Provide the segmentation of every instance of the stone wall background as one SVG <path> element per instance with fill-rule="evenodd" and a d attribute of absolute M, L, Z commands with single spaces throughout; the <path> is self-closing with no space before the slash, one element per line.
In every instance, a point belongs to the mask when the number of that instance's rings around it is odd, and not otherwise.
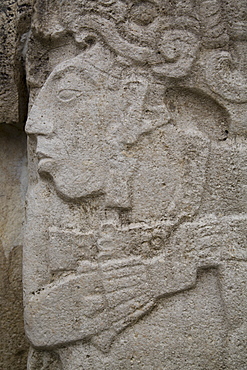
<path fill-rule="evenodd" d="M 23 239 L 24 205 L 27 181 L 26 160 L 26 136 L 23 129 L 27 113 L 28 94 L 25 82 L 25 75 L 23 53 L 26 33 L 30 26 L 30 17 L 31 3 L 23 0 L 2 0 L 0 4 L 0 159 L 0 269 L 0 368 L 6 370 L 26 370 L 27 356 L 29 345 L 24 332 L 22 290 L 22 257 Z"/>
<path fill-rule="evenodd" d="M 0 6 L 0 33 L 1 37 L 0 50 L 0 155 L 0 210 L 1 214 L 0 223 L 0 317 L 0 327 L 3 334 L 0 338 L 0 368 L 7 370 L 19 370 L 26 369 L 27 356 L 29 344 L 25 338 L 23 323 L 22 284 L 22 253 L 25 192 L 27 184 L 26 157 L 26 137 L 23 130 L 28 108 L 28 92 L 26 82 L 26 71 L 31 89 L 30 104 L 34 100 L 35 96 L 54 67 L 64 59 L 77 55 L 81 51 L 76 43 L 69 33 L 64 33 L 59 27 L 56 11 L 56 2 L 47 0 L 38 1 L 26 0 L 2 0 Z M 240 69 L 245 73 L 247 64 L 247 6 L 245 1 L 226 0 L 223 11 L 227 27 L 227 32 L 231 40 L 230 45 L 238 57 L 237 63 Z M 33 14 L 32 31 L 30 36 L 32 12 Z M 178 296 L 177 306 L 181 305 L 181 300 Z M 216 280 L 212 271 L 212 281 Z M 28 50 L 27 49 L 27 39 L 29 39 Z"/>
<path fill-rule="evenodd" d="M 24 218 L 24 201 L 26 185 L 26 138 L 23 132 L 14 127 L 3 125 L 0 126 L 0 155 L 1 159 L 0 166 L 0 210 L 1 214 L 0 225 L 0 299 L 0 326 L 1 330 L 0 343 L 0 369 L 18 370 L 25 369 L 27 357 L 28 345 L 24 332 L 22 294 L 22 252 L 23 234 L 22 230 Z"/>

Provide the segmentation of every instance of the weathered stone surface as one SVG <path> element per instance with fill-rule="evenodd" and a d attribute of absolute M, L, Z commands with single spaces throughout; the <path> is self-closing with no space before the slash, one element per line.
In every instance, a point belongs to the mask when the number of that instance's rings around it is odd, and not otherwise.
<path fill-rule="evenodd" d="M 131 1 L 109 0 L 87 1 L 54 1 L 35 1 L 32 25 L 27 46 L 26 68 L 30 92 L 30 110 L 26 128 L 29 138 L 29 183 L 24 258 L 24 289 L 26 332 L 33 347 L 28 362 L 28 369 L 169 369 L 244 369 L 246 365 L 246 320 L 247 316 L 246 265 L 246 162 L 247 156 L 246 133 L 247 84 L 246 71 L 246 4 L 240 0 L 233 9 L 233 3 L 216 0 L 196 1 Z"/>
<path fill-rule="evenodd" d="M 26 88 L 24 62 L 25 56 L 25 44 L 30 26 L 31 0 L 1 0 L 0 9 L 0 87 L 0 123 L 11 124 L 19 124 L 23 125 L 26 117 L 28 93 Z"/>
<path fill-rule="evenodd" d="M 28 346 L 24 333 L 22 294 L 22 257 L 23 235 L 24 211 L 24 203 L 25 191 L 27 183 L 26 158 L 26 139 L 24 133 L 10 126 L 0 125 L 0 154 L 1 158 L 0 167 L 0 211 L 1 215 L 0 222 L 0 280 L 1 284 L 0 289 L 0 325 L 1 329 L 0 344 L 0 368 L 6 370 L 22 370 L 26 369 Z"/>
<path fill-rule="evenodd" d="M 0 269 L 1 273 L 0 302 L 0 326 L 1 330 L 0 341 L 0 368 L 6 370 L 21 370 L 26 368 L 28 345 L 24 332 L 22 290 L 22 257 L 25 189 L 27 184 L 26 157 L 26 137 L 21 130 L 27 115 L 27 100 L 28 96 L 26 87 L 24 63 L 25 56 L 24 47 L 27 34 L 30 27 L 30 17 L 31 3 L 27 0 L 1 0 L 0 5 L 0 159 L 0 214 Z"/>

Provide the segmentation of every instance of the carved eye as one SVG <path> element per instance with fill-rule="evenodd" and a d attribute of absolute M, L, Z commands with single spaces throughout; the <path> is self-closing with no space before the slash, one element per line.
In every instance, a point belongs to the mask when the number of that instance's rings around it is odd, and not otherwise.
<path fill-rule="evenodd" d="M 78 97 L 82 94 L 82 91 L 73 89 L 64 89 L 59 91 L 57 97 L 58 95 L 59 100 L 63 101 L 64 102 L 68 102 Z"/>

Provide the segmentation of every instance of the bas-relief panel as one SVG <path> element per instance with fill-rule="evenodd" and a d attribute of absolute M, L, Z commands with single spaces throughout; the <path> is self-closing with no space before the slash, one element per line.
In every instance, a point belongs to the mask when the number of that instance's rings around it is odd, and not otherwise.
<path fill-rule="evenodd" d="M 125 368 L 146 369 L 154 368 L 169 369 L 182 368 L 184 360 L 192 370 L 203 366 L 208 369 L 244 369 L 244 341 L 246 330 L 246 278 L 246 153 L 244 115 L 246 108 L 246 80 L 241 63 L 236 62 L 219 1 L 205 1 L 195 4 L 190 1 L 168 2 L 140 2 L 102 1 L 80 4 L 63 1 L 48 25 L 52 38 L 63 38 L 68 31 L 82 51 L 55 66 L 34 101 L 26 126 L 30 144 L 30 179 L 29 183 L 24 266 L 26 332 L 33 346 L 29 360 L 29 369 Z M 38 4 L 32 27 L 47 36 L 39 23 Z M 204 350 L 198 343 L 205 341 Z"/>

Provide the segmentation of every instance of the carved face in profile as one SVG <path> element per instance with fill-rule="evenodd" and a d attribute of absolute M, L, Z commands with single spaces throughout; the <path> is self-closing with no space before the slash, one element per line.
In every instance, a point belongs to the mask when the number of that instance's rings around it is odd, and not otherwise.
<path fill-rule="evenodd" d="M 105 164 L 114 161 L 114 152 L 111 148 L 117 145 L 109 135 L 109 130 L 111 123 L 111 117 L 120 113 L 114 104 L 114 89 L 110 90 L 106 88 L 103 74 L 93 74 L 78 65 L 75 60 L 74 64 L 66 63 L 54 70 L 41 90 L 30 113 L 26 128 L 27 134 L 35 136 L 37 141 L 36 152 L 38 159 L 38 170 L 41 176 L 47 176 L 51 177 L 55 185 L 56 190 L 62 195 L 69 198 L 78 198 L 93 194 L 103 193 L 106 185 L 106 178 L 109 171 Z"/>
<path fill-rule="evenodd" d="M 92 195 L 108 194 L 112 206 L 128 208 L 128 179 L 134 167 L 135 160 L 127 155 L 125 150 L 126 144 L 132 143 L 144 132 L 152 129 L 152 125 L 158 126 L 164 123 L 164 116 L 167 112 L 145 110 L 143 103 L 145 99 L 148 84 L 146 78 L 132 73 L 121 79 L 93 67 L 89 64 L 84 63 L 80 56 L 66 62 L 62 63 L 52 72 L 39 94 L 31 110 L 26 127 L 27 134 L 36 138 L 36 153 L 38 160 L 38 170 L 40 175 L 51 178 L 58 193 L 64 197 L 72 199 L 80 198 Z M 114 191 L 112 183 L 118 181 Z M 143 117 L 143 108 L 146 112 Z"/>

